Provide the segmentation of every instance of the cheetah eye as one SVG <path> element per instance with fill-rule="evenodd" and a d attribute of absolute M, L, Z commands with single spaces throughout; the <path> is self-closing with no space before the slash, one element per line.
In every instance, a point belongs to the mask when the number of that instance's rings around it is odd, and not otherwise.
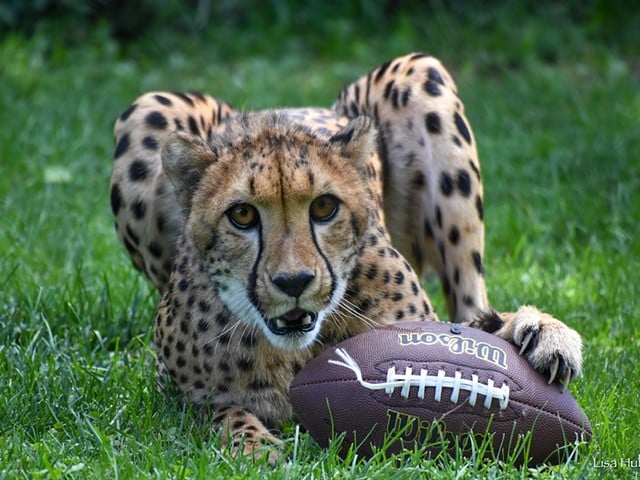
<path fill-rule="evenodd" d="M 333 195 L 326 194 L 320 196 L 313 201 L 310 206 L 310 217 L 316 222 L 326 222 L 332 219 L 337 213 L 339 205 L 339 200 Z"/>
<path fill-rule="evenodd" d="M 259 221 L 259 215 L 257 210 L 253 205 L 242 203 L 234 206 L 227 211 L 227 216 L 232 224 L 239 229 L 249 229 L 255 227 Z"/>

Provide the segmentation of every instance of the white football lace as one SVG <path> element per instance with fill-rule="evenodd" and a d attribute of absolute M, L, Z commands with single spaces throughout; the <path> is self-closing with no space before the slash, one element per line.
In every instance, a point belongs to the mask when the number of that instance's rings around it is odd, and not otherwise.
<path fill-rule="evenodd" d="M 445 370 L 439 370 L 437 376 L 429 375 L 427 369 L 421 369 L 419 374 L 412 374 L 412 367 L 407 367 L 404 374 L 396 373 L 395 366 L 391 366 L 387 372 L 386 382 L 374 383 L 364 381 L 358 364 L 344 349 L 338 348 L 335 353 L 344 361 L 328 360 L 330 364 L 346 367 L 354 372 L 360 384 L 364 387 L 371 390 L 384 390 L 389 395 L 393 394 L 394 390 L 401 387 L 400 395 L 405 398 L 409 397 L 411 387 L 417 387 L 417 395 L 418 399 L 425 399 L 425 388 L 435 388 L 434 401 L 441 402 L 443 387 L 452 389 L 449 400 L 453 403 L 457 403 L 460 391 L 468 391 L 470 394 L 467 401 L 472 406 L 476 405 L 478 394 L 485 397 L 483 406 L 489 410 L 494 399 L 498 401 L 500 410 L 504 410 L 508 407 L 510 390 L 508 386 L 504 384 L 500 387 L 495 387 L 493 379 L 488 379 L 486 384 L 478 382 L 478 375 L 473 374 L 471 380 L 462 378 L 461 372 L 456 371 L 454 377 L 447 376 Z"/>

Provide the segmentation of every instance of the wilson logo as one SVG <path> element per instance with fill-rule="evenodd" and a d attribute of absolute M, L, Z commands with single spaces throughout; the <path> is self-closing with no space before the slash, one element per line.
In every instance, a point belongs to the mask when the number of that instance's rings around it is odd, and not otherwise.
<path fill-rule="evenodd" d="M 507 369 L 506 352 L 500 348 L 484 342 L 479 342 L 473 339 L 459 335 L 412 332 L 410 333 L 398 333 L 400 345 L 404 346 L 421 345 L 434 345 L 438 344 L 447 348 L 451 353 L 459 355 L 464 354 L 470 355 L 506 370 Z"/>
<path fill-rule="evenodd" d="M 420 419 L 419 417 L 394 410 L 387 410 L 387 423 L 386 428 L 387 436 L 394 441 L 401 441 L 404 448 L 409 449 L 414 445 L 425 445 L 433 448 L 434 445 L 452 445 L 455 443 L 462 452 L 469 453 L 474 452 L 474 445 L 480 445 L 485 437 L 482 433 L 474 432 L 471 430 L 463 435 L 457 435 L 451 431 L 447 431 L 445 423 L 437 419 L 432 422 Z"/>

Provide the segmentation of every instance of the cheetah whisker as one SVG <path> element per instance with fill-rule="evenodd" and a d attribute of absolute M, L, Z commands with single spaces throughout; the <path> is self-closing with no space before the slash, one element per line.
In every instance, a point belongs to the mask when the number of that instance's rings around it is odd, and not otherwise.
<path fill-rule="evenodd" d="M 366 326 L 370 328 L 374 328 L 380 324 L 359 311 L 357 306 L 347 298 L 343 298 L 342 302 L 340 303 L 340 307 L 344 309 L 349 315 L 354 317 L 363 322 Z"/>
<path fill-rule="evenodd" d="M 221 331 L 215 335 L 211 335 L 203 340 L 203 345 L 214 343 L 218 346 L 218 340 L 225 335 L 229 335 L 230 338 L 232 338 L 236 332 L 238 328 L 242 322 L 238 319 L 227 326 Z"/>

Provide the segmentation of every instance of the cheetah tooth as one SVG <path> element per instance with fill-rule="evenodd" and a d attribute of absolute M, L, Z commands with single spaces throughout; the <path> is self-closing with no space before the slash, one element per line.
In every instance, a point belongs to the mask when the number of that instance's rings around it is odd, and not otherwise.
<path fill-rule="evenodd" d="M 311 314 L 306 314 L 303 319 L 302 321 L 302 325 L 306 326 L 311 324 L 312 322 L 312 318 Z"/>
<path fill-rule="evenodd" d="M 277 328 L 286 328 L 287 324 L 286 321 L 281 318 L 277 318 L 276 320 L 276 324 Z"/>

